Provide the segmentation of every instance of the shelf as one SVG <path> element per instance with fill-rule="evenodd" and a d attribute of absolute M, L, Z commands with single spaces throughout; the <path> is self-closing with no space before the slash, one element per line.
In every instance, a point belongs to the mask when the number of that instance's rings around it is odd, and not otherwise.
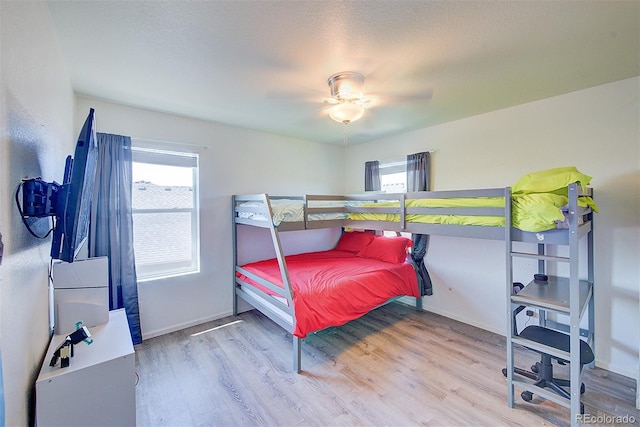
<path fill-rule="evenodd" d="M 512 227 L 507 244 L 507 295 L 509 332 L 507 338 L 507 365 L 506 372 L 508 387 L 507 399 L 510 407 L 515 405 L 514 387 L 522 388 L 533 394 L 566 407 L 570 410 L 570 423 L 572 427 L 579 427 L 579 415 L 585 410 L 581 401 L 582 367 L 594 365 L 594 325 L 595 309 L 594 305 L 593 232 L 593 217 L 591 208 L 580 206 L 578 197 L 582 195 L 593 197 L 592 189 L 583 189 L 577 184 L 571 184 L 566 188 L 569 199 L 565 215 L 567 229 L 556 229 L 540 232 L 523 232 Z M 548 367 L 535 374 L 526 370 L 518 370 L 514 350 L 515 345 L 524 347 L 542 354 L 540 363 L 546 363 L 547 357 L 568 361 L 571 387 L 562 387 L 568 394 L 543 386 L 542 377 L 547 381 L 553 374 L 553 369 Z M 537 271 L 541 274 L 547 271 L 549 264 L 567 263 L 569 277 L 549 276 L 546 282 L 531 281 L 515 295 L 513 291 L 513 271 L 515 258 L 526 258 L 538 263 Z M 546 314 L 541 314 L 539 324 L 527 326 L 518 334 L 517 321 L 518 305 L 556 313 L 569 318 L 569 325 L 564 325 L 546 318 Z M 514 251 L 513 242 L 537 243 L 537 253 Z M 568 246 L 562 256 L 549 254 L 550 246 Z M 587 280 L 579 280 L 583 258 L 586 258 Z M 588 328 L 580 329 L 582 320 L 588 320 Z M 531 394 L 521 396 L 526 401 L 531 401 Z M 583 257 L 583 246 L 586 250 Z"/>
<path fill-rule="evenodd" d="M 515 242 L 520 242 L 546 244 L 563 245 L 569 245 L 569 234 L 567 229 L 554 229 L 541 232 L 528 232 L 512 227 L 511 232 L 512 240 Z M 578 238 L 581 238 L 592 231 L 592 224 L 590 220 L 578 226 L 577 231 Z"/>
<path fill-rule="evenodd" d="M 570 303 L 569 299 L 570 287 L 570 282 L 568 278 L 549 276 L 548 283 L 544 283 L 532 281 L 517 294 L 511 297 L 511 302 L 530 306 L 534 306 L 545 309 L 551 310 L 568 315 L 570 312 Z M 582 315 L 592 294 L 592 284 L 585 280 L 579 280 L 579 293 L 580 297 L 579 304 L 579 313 Z"/>

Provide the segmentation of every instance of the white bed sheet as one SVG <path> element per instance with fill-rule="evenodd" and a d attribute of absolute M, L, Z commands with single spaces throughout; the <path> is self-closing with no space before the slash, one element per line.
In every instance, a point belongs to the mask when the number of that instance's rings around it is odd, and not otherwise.
<path fill-rule="evenodd" d="M 291 199 L 274 199 L 270 201 L 273 214 L 272 222 L 276 226 L 283 222 L 299 222 L 304 221 L 304 201 Z M 334 213 L 318 213 L 309 215 L 309 220 L 322 220 L 343 219 L 347 218 L 348 213 L 344 212 L 336 212 Z M 342 207 L 354 205 L 354 202 L 316 201 L 310 201 L 310 207 Z M 241 218 L 256 220 L 265 221 L 268 220 L 264 214 L 251 212 L 239 212 L 238 216 Z M 263 207 L 262 202 L 254 201 L 241 203 L 240 207 Z"/>

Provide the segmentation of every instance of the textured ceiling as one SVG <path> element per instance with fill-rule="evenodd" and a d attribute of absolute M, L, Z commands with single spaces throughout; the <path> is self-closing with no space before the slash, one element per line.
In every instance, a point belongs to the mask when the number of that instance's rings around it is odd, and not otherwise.
<path fill-rule="evenodd" d="M 343 144 L 343 125 L 328 119 L 321 99 L 330 95 L 326 78 L 339 71 L 358 71 L 366 76 L 365 93 L 374 96 L 374 104 L 360 121 L 347 125 L 349 145 L 640 75 L 640 1 L 202 1 L 53 1 L 48 4 L 76 92 L 107 100 L 317 142 Z"/>

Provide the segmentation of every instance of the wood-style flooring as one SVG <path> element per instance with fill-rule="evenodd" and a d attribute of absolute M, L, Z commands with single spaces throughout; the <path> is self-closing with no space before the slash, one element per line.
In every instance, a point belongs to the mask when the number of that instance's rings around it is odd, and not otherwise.
<path fill-rule="evenodd" d="M 532 403 L 523 402 L 516 388 L 516 406 L 509 409 L 506 397 L 506 380 L 501 372 L 506 360 L 505 337 L 399 303 L 391 303 L 341 327 L 327 329 L 309 336 L 303 341 L 302 374 L 293 373 L 291 336 L 267 318 L 254 311 L 150 339 L 136 347 L 136 368 L 139 379 L 136 388 L 138 426 L 501 426 L 569 425 L 569 409 L 535 397 Z M 599 368 L 585 368 L 585 412 L 603 425 L 611 425 L 612 416 L 632 418 L 640 425 L 640 411 L 635 410 L 635 381 Z M 537 353 L 519 348 L 516 352 L 517 365 L 527 368 L 537 360 Z M 555 372 L 568 378 L 568 368 L 553 364 Z"/>

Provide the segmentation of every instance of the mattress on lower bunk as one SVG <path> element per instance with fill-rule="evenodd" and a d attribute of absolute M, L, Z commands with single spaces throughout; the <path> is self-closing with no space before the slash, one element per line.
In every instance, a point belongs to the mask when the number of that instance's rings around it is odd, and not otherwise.
<path fill-rule="evenodd" d="M 332 326 L 340 326 L 365 314 L 395 297 L 406 296 L 420 297 L 416 274 L 413 265 L 407 262 L 396 264 L 357 256 L 353 253 L 337 250 L 324 251 L 286 256 L 287 270 L 292 287 L 295 316 L 294 335 L 303 339 L 307 334 Z M 243 268 L 283 288 L 282 276 L 276 258 L 243 265 Z M 237 272 L 238 278 L 250 283 L 268 293 L 270 291 Z"/>

